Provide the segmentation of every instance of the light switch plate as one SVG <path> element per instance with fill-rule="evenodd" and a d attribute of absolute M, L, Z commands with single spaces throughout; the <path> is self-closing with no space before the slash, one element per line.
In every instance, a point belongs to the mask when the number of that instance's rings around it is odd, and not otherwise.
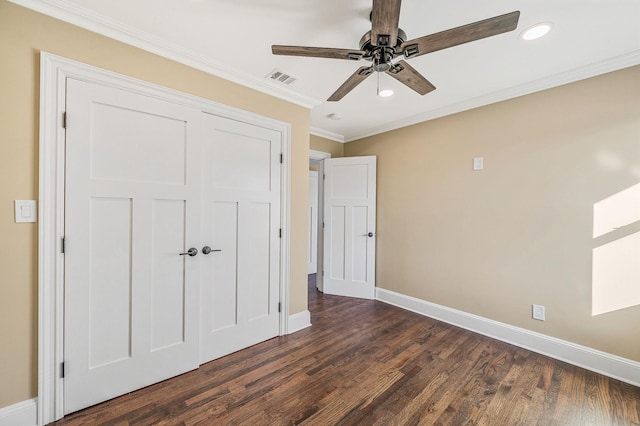
<path fill-rule="evenodd" d="M 474 171 L 483 170 L 483 157 L 477 157 L 473 159 L 473 169 Z"/>
<path fill-rule="evenodd" d="M 33 222 L 37 222 L 37 215 L 36 200 L 15 200 L 15 222 L 18 223 Z"/>

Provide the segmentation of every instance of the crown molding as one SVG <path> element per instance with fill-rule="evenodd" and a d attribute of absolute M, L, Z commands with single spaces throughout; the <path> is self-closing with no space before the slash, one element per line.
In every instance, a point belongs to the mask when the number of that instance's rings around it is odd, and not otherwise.
<path fill-rule="evenodd" d="M 629 53 L 568 71 L 519 85 L 430 111 L 372 128 L 365 132 L 346 137 L 345 142 L 349 142 L 405 127 L 427 121 L 514 98 L 571 83 L 640 64 L 640 49 Z"/>
<path fill-rule="evenodd" d="M 310 134 L 327 139 L 342 143 L 345 143 L 345 138 L 343 135 L 326 130 L 316 127 L 311 126 L 310 129 Z"/>
<path fill-rule="evenodd" d="M 94 12 L 70 3 L 64 0 L 8 0 L 11 2 L 54 18 L 163 57 L 249 88 L 306 108 L 311 109 L 323 102 L 313 98 L 295 93 L 272 85 L 268 82 L 248 74 L 230 70 L 224 64 L 157 37 L 129 26 L 124 25 Z"/>
<path fill-rule="evenodd" d="M 321 100 L 298 94 L 272 85 L 267 81 L 245 73 L 230 70 L 223 64 L 184 48 L 129 26 L 124 25 L 89 10 L 70 3 L 65 0 L 8 0 L 13 3 L 127 44 L 266 94 L 310 109 L 322 104 Z M 310 127 L 311 134 L 338 142 L 345 143 L 479 107 L 529 94 L 640 64 L 640 49 L 630 53 L 516 86 L 419 114 L 369 129 L 365 131 L 346 136 L 315 127 Z"/>

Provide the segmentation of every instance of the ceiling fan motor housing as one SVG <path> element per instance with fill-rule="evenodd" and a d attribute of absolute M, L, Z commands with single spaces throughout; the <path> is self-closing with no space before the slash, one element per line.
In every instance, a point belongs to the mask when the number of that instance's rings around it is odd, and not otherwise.
<path fill-rule="evenodd" d="M 374 62 L 373 69 L 378 72 L 385 72 L 391 68 L 391 60 L 397 55 L 401 54 L 401 46 L 405 41 L 407 37 L 405 32 L 402 29 L 398 28 L 398 32 L 397 41 L 395 46 L 377 46 L 371 43 L 372 33 L 369 31 L 363 35 L 360 41 L 360 49 L 366 53 L 362 58 L 366 60 Z"/>

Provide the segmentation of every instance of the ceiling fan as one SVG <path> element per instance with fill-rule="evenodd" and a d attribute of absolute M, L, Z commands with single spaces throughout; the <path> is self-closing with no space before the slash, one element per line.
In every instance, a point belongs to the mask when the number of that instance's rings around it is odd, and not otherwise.
<path fill-rule="evenodd" d="M 339 101 L 347 94 L 374 72 L 385 72 L 421 95 L 424 95 L 436 89 L 432 84 L 404 60 L 393 63 L 393 59 L 402 56 L 406 59 L 514 30 L 517 26 L 520 12 L 516 11 L 407 41 L 406 33 L 399 27 L 401 0 L 373 0 L 371 15 L 372 29 L 360 39 L 360 50 L 316 47 L 272 45 L 272 53 L 276 55 L 298 56 L 353 60 L 365 59 L 373 64 L 361 67 L 344 82 L 328 99 L 328 101 Z"/>

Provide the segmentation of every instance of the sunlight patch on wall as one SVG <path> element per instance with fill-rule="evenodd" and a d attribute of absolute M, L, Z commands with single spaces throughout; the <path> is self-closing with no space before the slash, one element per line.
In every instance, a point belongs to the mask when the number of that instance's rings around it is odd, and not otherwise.
<path fill-rule="evenodd" d="M 593 316 L 633 306 L 640 304 L 640 233 L 636 233 L 604 245 L 593 250 L 592 312 Z"/>
<path fill-rule="evenodd" d="M 640 220 L 640 184 L 635 185 L 620 192 L 599 202 L 594 205 L 593 238 L 595 238 Z"/>
<path fill-rule="evenodd" d="M 592 292 L 592 315 L 598 315 L 626 308 L 640 304 L 640 232 L 630 230 L 624 231 L 625 227 L 640 222 L 640 183 L 594 204 L 593 239 L 609 234 L 613 237 L 617 236 L 616 231 L 620 234 L 617 238 L 593 249 Z"/>

